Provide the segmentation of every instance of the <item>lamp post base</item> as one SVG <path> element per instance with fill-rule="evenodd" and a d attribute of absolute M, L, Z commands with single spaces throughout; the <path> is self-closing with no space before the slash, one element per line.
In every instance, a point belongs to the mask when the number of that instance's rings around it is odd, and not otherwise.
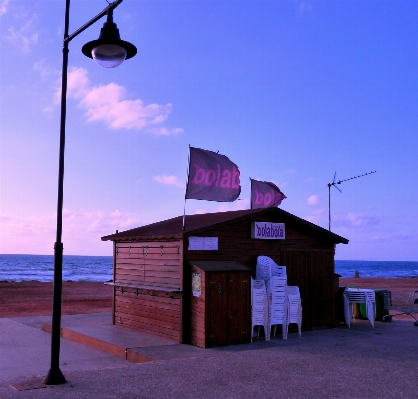
<path fill-rule="evenodd" d="M 43 381 L 44 385 L 59 385 L 64 384 L 67 382 L 63 374 L 60 369 L 60 368 L 53 369 L 51 368 Z"/>

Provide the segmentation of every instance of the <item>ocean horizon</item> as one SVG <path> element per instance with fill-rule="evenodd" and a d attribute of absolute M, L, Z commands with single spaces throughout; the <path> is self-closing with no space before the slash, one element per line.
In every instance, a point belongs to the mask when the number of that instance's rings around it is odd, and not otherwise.
<path fill-rule="evenodd" d="M 24 255 L 0 254 L 0 281 L 7 282 L 37 281 L 42 282 L 53 282 L 53 263 L 54 259 L 53 255 Z M 390 278 L 418 278 L 418 262 L 414 261 L 371 261 L 349 260 L 335 260 L 335 272 L 344 278 L 352 278 L 357 270 L 360 277 L 367 278 L 379 278 L 383 277 Z M 63 281 L 72 281 L 101 282 L 112 281 L 113 256 L 106 256 L 63 255 Z"/>

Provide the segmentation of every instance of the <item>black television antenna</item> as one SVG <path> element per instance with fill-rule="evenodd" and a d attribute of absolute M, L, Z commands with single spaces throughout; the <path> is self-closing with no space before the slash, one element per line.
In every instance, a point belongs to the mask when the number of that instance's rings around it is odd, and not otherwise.
<path fill-rule="evenodd" d="M 376 173 L 376 171 L 372 171 L 358 176 L 354 176 L 350 178 L 342 180 L 336 181 L 336 171 L 334 174 L 334 178 L 332 183 L 327 183 L 329 194 L 329 231 L 331 231 L 331 186 L 333 186 L 339 191 L 342 193 L 341 189 L 337 186 L 337 184 L 341 184 L 343 182 L 354 179 L 371 174 Z"/>

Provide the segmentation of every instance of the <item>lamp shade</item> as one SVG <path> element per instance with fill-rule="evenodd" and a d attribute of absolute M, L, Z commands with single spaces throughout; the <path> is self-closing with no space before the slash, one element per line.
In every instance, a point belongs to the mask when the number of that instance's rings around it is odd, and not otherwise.
<path fill-rule="evenodd" d="M 136 47 L 131 43 L 121 40 L 117 26 L 113 21 L 112 11 L 108 11 L 107 19 L 102 28 L 98 39 L 87 43 L 82 48 L 82 53 L 88 57 L 93 59 L 101 66 L 107 68 L 113 68 L 121 64 L 125 59 L 129 59 L 136 55 L 137 51 Z"/>

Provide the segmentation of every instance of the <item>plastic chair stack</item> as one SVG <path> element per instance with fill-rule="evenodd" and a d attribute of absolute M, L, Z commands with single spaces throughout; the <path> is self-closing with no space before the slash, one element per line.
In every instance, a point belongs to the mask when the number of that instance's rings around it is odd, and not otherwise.
<path fill-rule="evenodd" d="M 299 338 L 301 338 L 302 313 L 302 309 L 299 288 L 296 286 L 287 286 L 288 311 L 288 321 L 287 326 L 292 323 L 296 323 L 298 327 Z"/>
<path fill-rule="evenodd" d="M 282 325 L 282 335 L 283 339 L 287 339 L 288 323 L 288 311 L 287 288 L 287 278 L 272 276 L 269 281 L 267 285 L 267 293 L 269 301 L 269 321 L 268 319 L 269 327 L 269 334 L 271 331 L 271 327 L 273 327 L 273 336 L 275 336 L 276 332 L 277 325 Z"/>
<path fill-rule="evenodd" d="M 258 256 L 257 260 L 256 269 L 256 280 L 263 280 L 267 281 L 273 276 L 279 277 L 286 278 L 286 266 L 279 266 L 270 258 L 266 256 Z"/>
<path fill-rule="evenodd" d="M 277 265 L 272 259 L 266 256 L 260 256 L 257 258 L 256 271 L 256 278 L 259 280 L 264 280 L 266 283 L 268 303 L 268 329 L 267 333 L 270 337 L 271 331 L 271 327 L 273 327 L 273 336 L 276 332 L 277 325 L 282 325 L 282 335 L 285 340 L 287 337 L 287 322 L 288 318 L 286 289 L 287 283 L 286 267 Z"/>
<path fill-rule="evenodd" d="M 268 308 L 266 286 L 264 280 L 257 280 L 251 279 L 251 315 L 252 319 L 251 340 L 253 339 L 254 327 L 258 325 L 257 336 L 259 336 L 260 326 L 263 326 L 266 338 L 268 341 L 270 338 L 268 322 Z"/>
<path fill-rule="evenodd" d="M 344 311 L 345 321 L 349 328 L 352 320 L 355 321 L 354 316 L 354 303 L 366 303 L 366 316 L 374 329 L 374 322 L 376 314 L 375 291 L 370 289 L 347 288 L 343 293 L 344 301 Z"/>

